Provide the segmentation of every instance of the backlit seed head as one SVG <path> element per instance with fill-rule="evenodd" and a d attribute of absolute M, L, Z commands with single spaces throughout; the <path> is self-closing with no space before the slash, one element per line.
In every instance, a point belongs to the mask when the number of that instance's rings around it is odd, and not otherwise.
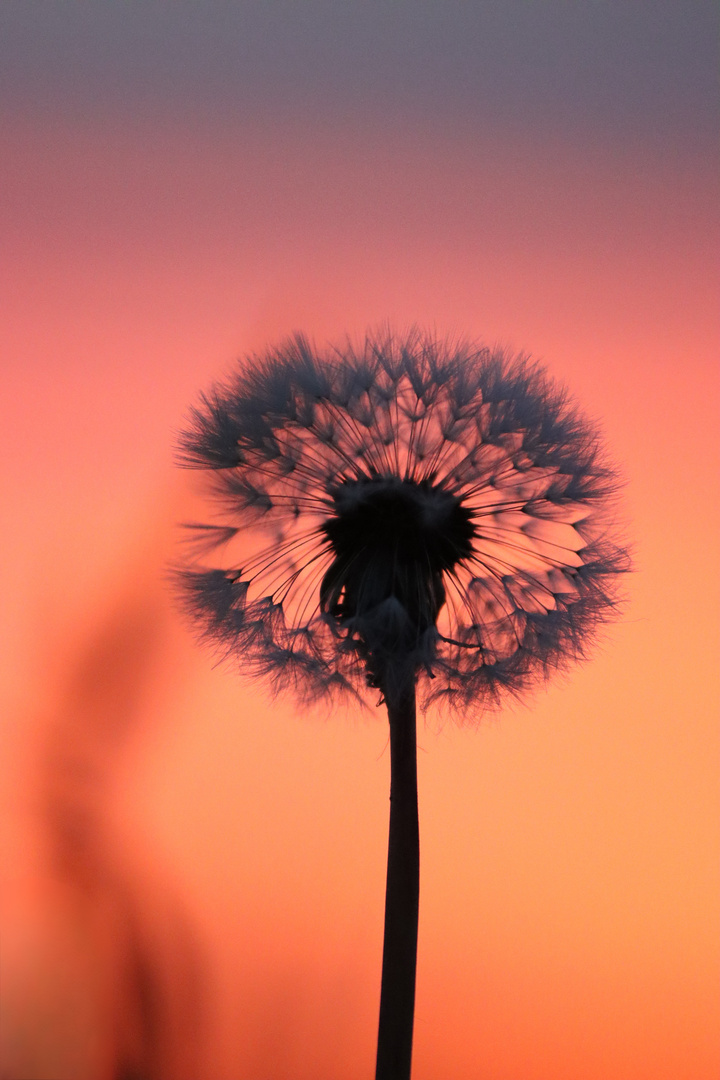
<path fill-rule="evenodd" d="M 603 459 L 597 432 L 541 368 L 528 360 L 473 345 L 446 343 L 414 330 L 403 337 L 369 335 L 358 350 L 349 345 L 317 352 L 302 336 L 245 363 L 231 380 L 202 399 L 181 442 L 182 463 L 206 471 L 219 521 L 190 526 L 199 557 L 212 555 L 221 565 L 189 565 L 180 571 L 187 604 L 208 637 L 245 667 L 310 697 L 343 690 L 362 694 L 363 684 L 387 690 L 411 678 L 423 684 L 426 701 L 442 699 L 459 706 L 492 704 L 583 654 L 596 628 L 615 609 L 617 576 L 628 568 L 627 551 L 612 537 L 611 506 L 617 480 Z"/>

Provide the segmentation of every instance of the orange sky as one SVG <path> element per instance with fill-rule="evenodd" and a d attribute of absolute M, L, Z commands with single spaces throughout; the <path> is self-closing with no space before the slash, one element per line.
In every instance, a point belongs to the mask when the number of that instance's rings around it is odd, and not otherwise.
<path fill-rule="evenodd" d="M 2 458 L 5 561 L 2 635 L 6 729 L 2 774 L 9 859 L 6 926 L 10 989 L 30 1014 L 38 985 L 49 1001 L 70 975 L 49 953 L 90 902 L 70 873 L 78 897 L 54 905 L 57 873 L 45 864 L 60 805 L 83 797 L 102 823 L 102 859 L 122 869 L 144 908 L 155 910 L 159 882 L 186 912 L 207 984 L 203 1077 L 359 1079 L 371 1075 L 379 988 L 389 766 L 383 715 L 302 713 L 288 700 L 273 703 L 194 645 L 162 582 L 190 482 L 171 467 L 172 444 L 190 402 L 240 354 L 300 328 L 321 341 L 381 323 L 418 323 L 527 349 L 543 360 L 599 422 L 628 482 L 623 506 L 636 565 L 623 618 L 609 628 L 593 660 L 516 710 L 458 727 L 430 715 L 420 728 L 421 906 L 414 1078 L 470 1080 L 710 1080 L 717 1075 L 718 719 L 717 276 L 709 233 L 712 179 L 705 160 L 485 130 L 475 141 L 438 128 L 415 135 L 389 121 L 348 126 L 242 123 L 209 131 L 193 125 L 24 125 L 19 120 L 5 131 L 7 171 Z M 94 776 L 86 796 L 57 781 L 67 760 L 84 763 Z M 93 660 L 93 644 L 105 633 L 114 644 Z M 89 687 L 108 666 L 110 687 Z"/>

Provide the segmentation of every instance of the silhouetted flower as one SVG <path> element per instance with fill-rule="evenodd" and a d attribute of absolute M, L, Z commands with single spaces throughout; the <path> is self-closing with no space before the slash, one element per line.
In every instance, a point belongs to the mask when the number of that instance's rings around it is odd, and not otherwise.
<path fill-rule="evenodd" d="M 598 622 L 613 609 L 615 577 L 626 568 L 627 555 L 607 534 L 607 511 L 616 480 L 601 456 L 596 432 L 540 368 L 526 359 L 471 346 L 443 343 L 414 331 L 404 338 L 368 337 L 359 351 L 350 346 L 318 354 L 302 336 L 250 362 L 227 384 L 216 388 L 194 412 L 192 428 L 182 437 L 183 461 L 210 472 L 219 520 L 190 527 L 201 552 L 224 551 L 221 567 L 188 569 L 181 573 L 189 605 L 208 637 L 251 669 L 311 696 L 343 689 L 357 693 L 366 683 L 383 691 L 390 733 L 391 793 L 385 921 L 376 1080 L 409 1080 L 411 1070 L 419 896 L 419 842 L 416 749 L 416 686 L 424 682 L 425 700 L 442 699 L 461 706 L 494 702 L 582 653 Z"/>
<path fill-rule="evenodd" d="M 422 685 L 426 704 L 438 698 L 460 706 L 491 704 L 583 654 L 597 625 L 615 605 L 615 581 L 628 562 L 624 551 L 608 534 L 608 506 L 617 481 L 602 455 L 596 430 L 536 363 L 473 345 L 445 343 L 414 331 L 404 337 L 368 336 L 359 351 L 350 345 L 318 353 L 301 335 L 240 367 L 235 376 L 203 398 L 181 443 L 183 463 L 212 472 L 211 490 L 219 516 L 212 523 L 189 526 L 202 554 L 223 551 L 220 567 L 195 566 L 182 572 L 187 602 L 209 638 L 251 670 L 310 697 L 342 689 L 358 692 L 366 683 L 385 692 L 411 675 Z"/>

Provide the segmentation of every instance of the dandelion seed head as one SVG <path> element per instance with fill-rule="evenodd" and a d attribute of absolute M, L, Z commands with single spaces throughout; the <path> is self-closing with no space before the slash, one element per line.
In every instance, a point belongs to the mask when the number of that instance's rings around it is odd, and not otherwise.
<path fill-rule="evenodd" d="M 599 434 L 543 369 L 528 358 L 469 344 L 444 342 L 415 330 L 404 336 L 368 335 L 362 344 L 318 350 L 300 335 L 242 365 L 233 379 L 202 398 L 179 445 L 182 464 L 207 471 L 214 521 L 191 526 L 196 558 L 213 559 L 217 566 L 190 564 L 180 572 L 186 603 L 207 637 L 244 669 L 308 697 L 340 693 L 361 694 L 367 685 L 386 692 L 411 677 L 422 687 L 424 702 L 443 701 L 460 708 L 493 706 L 586 653 L 598 627 L 616 609 L 618 576 L 629 568 L 627 553 L 612 535 L 612 507 L 618 479 L 605 460 Z"/>

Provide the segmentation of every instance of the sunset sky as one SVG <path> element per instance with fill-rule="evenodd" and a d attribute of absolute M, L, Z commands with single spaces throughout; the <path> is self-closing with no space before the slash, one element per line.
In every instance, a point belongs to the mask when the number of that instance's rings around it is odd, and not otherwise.
<path fill-rule="evenodd" d="M 301 329 L 320 344 L 385 324 L 424 326 L 526 351 L 544 362 L 598 423 L 625 481 L 620 517 L 635 561 L 620 619 L 607 627 L 591 660 L 514 709 L 457 723 L 428 713 L 419 723 L 421 902 L 413 1080 L 716 1080 L 720 1066 L 718 932 L 718 417 L 717 12 L 712 2 L 475 2 L 70 3 L 4 0 L 0 7 L 0 302 L 2 313 L 0 464 L 3 485 L 2 738 L 4 1045 L 9 1080 L 58 1080 L 60 1063 L 75 1062 L 73 1080 L 107 1080 L 109 1007 L 87 986 L 113 983 L 112 916 L 124 924 L 116 879 L 145 918 L 152 956 L 177 973 L 180 937 L 195 956 L 199 1062 L 193 1080 L 359 1080 L 372 1075 L 380 979 L 389 774 L 385 713 L 311 711 L 269 696 L 197 646 L 166 585 L 193 479 L 173 466 L 173 448 L 192 401 L 240 357 Z M 170 934 L 166 905 L 188 930 Z M 81 819 L 84 841 L 67 839 Z"/>

